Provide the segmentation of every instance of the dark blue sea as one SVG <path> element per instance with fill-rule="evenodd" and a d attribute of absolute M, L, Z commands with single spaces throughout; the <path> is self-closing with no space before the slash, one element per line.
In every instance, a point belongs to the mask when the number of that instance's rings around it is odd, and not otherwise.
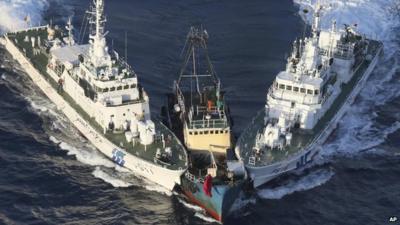
<path fill-rule="evenodd" d="M 225 224 L 302 225 L 371 225 L 400 224 L 400 21 L 399 17 L 400 3 L 396 0 L 327 0 L 323 25 L 327 27 L 334 17 L 340 23 L 357 23 L 361 31 L 384 42 L 385 54 L 366 85 L 323 148 L 321 156 L 306 170 L 285 177 L 263 187 L 251 196 L 239 196 Z M 138 178 L 125 169 L 117 167 L 93 148 L 71 125 L 68 121 L 20 69 L 3 49 L 0 51 L 0 224 L 199 224 L 216 223 L 197 207 L 188 203 L 180 196 Z M 125 32 L 128 40 L 128 60 L 150 96 L 152 113 L 157 116 L 164 101 L 164 94 L 170 90 L 182 63 L 180 55 L 190 25 L 203 25 L 210 35 L 209 52 L 215 68 L 223 84 L 234 121 L 234 132 L 237 137 L 258 110 L 264 107 L 267 89 L 277 73 L 285 68 L 286 58 L 290 52 L 292 42 L 309 30 L 310 17 L 301 13 L 303 8 L 311 8 L 315 0 L 254 0 L 177 0 L 173 1 L 151 0 L 106 0 L 108 40 L 122 54 L 124 50 Z M 78 34 L 81 27 L 83 15 L 91 0 L 0 0 L 0 32 L 24 27 L 24 16 L 29 15 L 33 24 L 46 23 L 63 24 L 71 14 Z"/>

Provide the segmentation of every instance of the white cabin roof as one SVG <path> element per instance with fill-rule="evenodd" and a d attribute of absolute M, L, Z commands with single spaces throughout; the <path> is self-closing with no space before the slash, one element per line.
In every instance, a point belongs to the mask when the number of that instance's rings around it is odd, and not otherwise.
<path fill-rule="evenodd" d="M 315 89 L 319 89 L 323 80 L 322 78 L 316 77 L 305 76 L 301 76 L 300 80 L 298 81 L 295 80 L 294 75 L 286 71 L 282 71 L 277 75 L 276 80 L 279 84 L 280 83 L 287 85 L 295 85 L 303 87 Z"/>
<path fill-rule="evenodd" d="M 63 63 L 64 63 L 68 62 L 72 64 L 76 64 L 78 60 L 78 56 L 82 54 L 85 55 L 89 50 L 90 44 L 85 44 L 87 45 L 80 45 L 66 46 L 59 48 L 51 50 L 51 53 L 52 57 L 58 60 Z"/>

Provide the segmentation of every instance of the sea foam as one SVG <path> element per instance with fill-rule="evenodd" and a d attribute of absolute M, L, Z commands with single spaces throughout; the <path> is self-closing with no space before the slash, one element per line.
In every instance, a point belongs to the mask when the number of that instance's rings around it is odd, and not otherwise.
<path fill-rule="evenodd" d="M 298 180 L 293 181 L 291 180 L 287 183 L 283 185 L 279 186 L 275 188 L 268 188 L 260 190 L 257 193 L 259 197 L 266 199 L 280 199 L 285 196 L 297 192 L 302 191 L 309 190 L 322 185 L 328 181 L 334 176 L 334 172 L 332 170 L 321 169 L 311 172 L 310 174 L 306 175 Z"/>
<path fill-rule="evenodd" d="M 44 11 L 48 8 L 49 4 L 47 0 L 2 0 L 0 3 L 0 33 L 11 31 L 18 30 L 26 28 L 30 25 L 34 25 L 37 26 L 42 20 L 42 15 Z M 26 17 L 30 18 L 30 22 L 25 20 Z"/>

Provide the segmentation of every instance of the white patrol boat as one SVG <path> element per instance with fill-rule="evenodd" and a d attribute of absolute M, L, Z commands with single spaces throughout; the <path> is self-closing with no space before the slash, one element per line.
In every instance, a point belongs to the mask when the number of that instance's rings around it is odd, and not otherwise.
<path fill-rule="evenodd" d="M 136 74 L 127 63 L 114 50 L 107 48 L 105 27 L 104 0 L 94 0 L 91 8 L 87 13 L 87 21 L 92 27 L 88 44 L 78 44 L 74 41 L 71 19 L 65 29 L 50 25 L 9 33 L 4 36 L 1 42 L 32 79 L 40 88 L 57 106 L 85 137 L 99 150 L 118 164 L 131 170 L 138 175 L 172 190 L 176 184 L 180 184 L 180 178 L 187 168 L 187 155 L 183 146 L 175 135 L 159 121 L 151 119 L 149 105 L 149 97 L 140 85 Z"/>
<path fill-rule="evenodd" d="M 292 55 L 288 58 L 286 70 L 279 73 L 268 91 L 265 109 L 259 112 L 252 122 L 239 138 L 235 151 L 238 157 L 243 161 L 255 188 L 286 172 L 301 168 L 310 163 L 320 150 L 322 145 L 336 127 L 341 117 L 345 114 L 346 110 L 352 103 L 375 67 L 383 50 L 381 42 L 369 39 L 355 31 L 355 26 L 345 25 L 345 29 L 337 29 L 335 21 L 330 29 L 324 30 L 320 29 L 320 15 L 322 7 L 318 7 L 314 15 L 311 36 L 294 42 Z"/>

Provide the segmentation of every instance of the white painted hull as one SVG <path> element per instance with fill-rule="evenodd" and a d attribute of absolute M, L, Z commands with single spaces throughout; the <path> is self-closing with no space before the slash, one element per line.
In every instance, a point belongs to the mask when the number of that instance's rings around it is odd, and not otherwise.
<path fill-rule="evenodd" d="M 169 190 L 172 190 L 176 184 L 180 184 L 180 177 L 185 172 L 185 168 L 178 170 L 171 170 L 147 161 L 128 153 L 108 140 L 94 129 L 68 104 L 34 67 L 30 62 L 14 44 L 7 37 L 1 38 L 0 43 L 4 45 L 7 50 L 22 67 L 32 80 L 65 115 L 71 122 L 96 148 L 106 156 L 118 163 L 122 159 L 118 158 L 115 158 L 115 151 L 121 152 L 124 154 L 123 158 L 124 162 L 123 166 L 133 171 L 137 175 L 145 178 L 164 187 Z"/>
<path fill-rule="evenodd" d="M 257 167 L 251 166 L 246 163 L 246 168 L 249 175 L 253 182 L 253 187 L 258 187 L 279 176 L 285 173 L 301 168 L 312 161 L 322 148 L 322 145 L 327 139 L 336 127 L 339 121 L 344 115 L 349 107 L 354 101 L 359 92 L 366 82 L 376 65 L 383 50 L 382 51 L 382 47 L 377 53 L 366 70 L 362 78 L 357 83 L 347 99 L 339 110 L 327 126 L 315 140 L 303 150 L 298 153 L 298 154 L 287 159 L 270 165 Z M 241 154 L 236 153 L 237 157 Z"/>

